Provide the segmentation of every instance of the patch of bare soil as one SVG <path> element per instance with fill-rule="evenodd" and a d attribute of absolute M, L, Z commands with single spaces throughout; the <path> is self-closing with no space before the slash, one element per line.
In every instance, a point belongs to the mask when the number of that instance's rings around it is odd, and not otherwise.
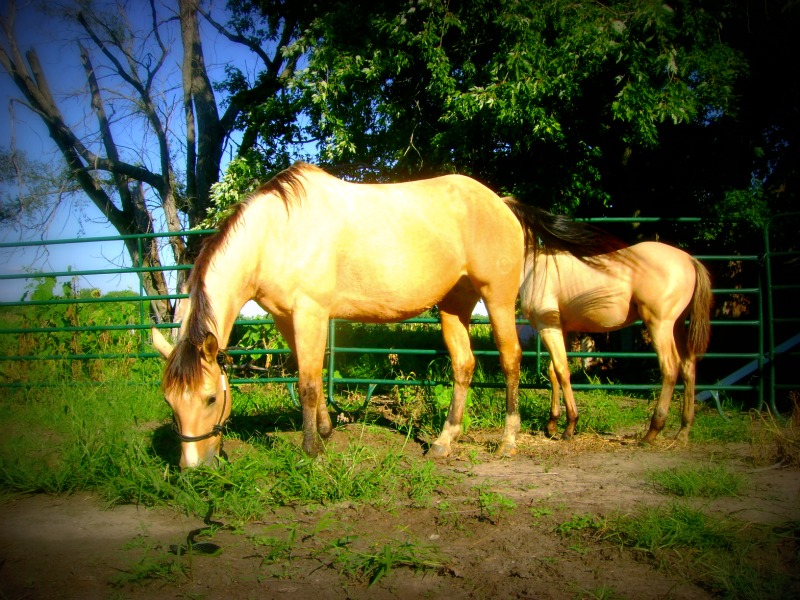
<path fill-rule="evenodd" d="M 219 545 L 220 554 L 175 554 L 192 533 L 205 526 L 202 520 L 166 510 L 124 506 L 107 509 L 98 498 L 84 494 L 62 497 L 34 495 L 0 505 L 0 599 L 45 598 L 290 598 L 310 595 L 316 600 L 348 598 L 439 598 L 462 599 L 501 598 L 712 598 L 710 589 L 660 567 L 647 555 L 580 532 L 557 532 L 558 525 L 582 516 L 605 517 L 672 502 L 651 484 L 647 473 L 671 467 L 720 461 L 746 477 L 748 484 L 742 496 L 696 502 L 707 512 L 746 523 L 776 525 L 800 522 L 800 469 L 755 469 L 746 445 L 695 444 L 682 449 L 661 438 L 653 448 L 642 449 L 626 439 L 584 435 L 569 443 L 550 441 L 539 435 L 521 436 L 519 457 L 499 461 L 487 453 L 497 434 L 471 437 L 458 443 L 456 456 L 437 467 L 456 478 L 424 508 L 409 502 L 384 508 L 347 505 L 283 509 L 243 528 L 223 527 L 211 537 L 196 537 Z M 410 549 L 416 563 L 431 561 L 431 568 L 423 571 L 397 565 L 371 586 L 365 577 L 359 577 L 355 565 L 380 565 L 384 549 Z M 364 436 L 364 429 L 351 425 L 334 433 L 337 445 L 356 438 L 368 444 L 403 444 L 404 438 L 385 429 Z M 784 597 L 800 597 L 800 576 L 795 572 Z M 786 545 L 786 564 L 797 566 L 797 546 Z M 422 447 L 409 441 L 403 452 L 422 455 Z"/>

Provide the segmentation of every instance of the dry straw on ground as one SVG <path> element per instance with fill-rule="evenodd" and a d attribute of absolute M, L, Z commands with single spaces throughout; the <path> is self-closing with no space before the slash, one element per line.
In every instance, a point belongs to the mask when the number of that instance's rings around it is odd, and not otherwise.
<path fill-rule="evenodd" d="M 751 452 L 755 465 L 769 465 L 775 468 L 790 466 L 800 466 L 800 393 L 793 391 L 788 395 L 793 407 L 791 414 L 785 418 L 774 415 L 768 411 L 751 411 L 751 417 L 752 423 Z"/>

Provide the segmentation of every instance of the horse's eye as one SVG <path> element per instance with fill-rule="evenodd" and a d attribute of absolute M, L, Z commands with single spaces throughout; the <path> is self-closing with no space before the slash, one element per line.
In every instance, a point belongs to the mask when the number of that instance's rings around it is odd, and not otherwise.
<path fill-rule="evenodd" d="M 210 396 L 207 402 L 208 402 L 209 405 L 214 404 L 216 401 L 216 396 Z"/>

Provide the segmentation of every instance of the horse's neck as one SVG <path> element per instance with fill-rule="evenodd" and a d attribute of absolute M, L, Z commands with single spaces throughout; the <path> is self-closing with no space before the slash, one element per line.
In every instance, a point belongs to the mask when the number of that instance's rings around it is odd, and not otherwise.
<path fill-rule="evenodd" d="M 247 259 L 250 255 L 246 248 L 243 226 L 227 243 L 223 245 L 214 257 L 206 272 L 204 280 L 205 292 L 215 317 L 217 331 L 215 332 L 221 348 L 226 347 L 235 320 L 246 303 L 252 296 L 252 292 L 249 288 L 251 265 Z"/>

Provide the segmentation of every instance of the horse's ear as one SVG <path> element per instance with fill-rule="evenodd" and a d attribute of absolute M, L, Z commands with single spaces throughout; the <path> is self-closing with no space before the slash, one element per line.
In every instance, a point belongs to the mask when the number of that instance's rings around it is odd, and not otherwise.
<path fill-rule="evenodd" d="M 163 358 L 168 358 L 172 351 L 173 347 L 156 327 L 151 327 L 151 330 L 153 345 Z"/>
<path fill-rule="evenodd" d="M 209 363 L 216 362 L 216 358 L 219 350 L 218 341 L 215 335 L 211 333 L 207 333 L 202 345 L 201 350 L 204 359 Z"/>

